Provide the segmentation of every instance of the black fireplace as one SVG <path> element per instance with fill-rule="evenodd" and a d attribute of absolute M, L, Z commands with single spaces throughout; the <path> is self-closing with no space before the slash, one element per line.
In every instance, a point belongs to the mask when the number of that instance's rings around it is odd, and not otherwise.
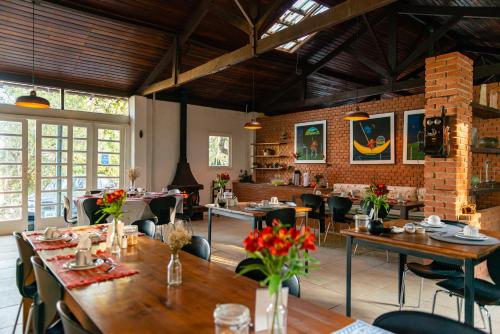
<path fill-rule="evenodd" d="M 192 220 L 203 219 L 203 213 L 206 207 L 200 206 L 200 201 L 199 190 L 204 188 L 203 184 L 199 184 L 192 173 L 189 163 L 187 161 L 187 103 L 186 92 L 180 92 L 180 154 L 175 175 L 168 189 L 179 189 L 184 195 L 184 212 L 189 215 Z"/>

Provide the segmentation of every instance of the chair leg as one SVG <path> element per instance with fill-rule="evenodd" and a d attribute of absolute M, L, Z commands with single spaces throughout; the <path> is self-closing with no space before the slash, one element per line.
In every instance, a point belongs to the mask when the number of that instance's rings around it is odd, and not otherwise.
<path fill-rule="evenodd" d="M 356 252 L 358 248 L 358 244 L 356 244 L 355 247 L 353 254 L 354 255 L 356 255 Z"/>
<path fill-rule="evenodd" d="M 34 305 L 35 302 L 32 304 L 29 311 L 27 320 L 24 334 L 29 334 L 30 330 L 32 326 L 32 320 Z"/>
<path fill-rule="evenodd" d="M 402 275 L 402 279 L 400 292 L 399 305 L 399 310 L 401 311 L 404 305 L 403 301 L 403 297 L 405 293 L 405 279 L 407 272 L 407 270 L 404 270 Z"/>
<path fill-rule="evenodd" d="M 13 334 L 15 333 L 18 322 L 22 307 L 23 303 L 23 298 L 21 298 L 21 300 L 17 313 L 15 321 L 14 326 L 12 333 Z"/>
<path fill-rule="evenodd" d="M 486 317 L 488 320 L 489 333 L 493 333 L 492 330 L 492 326 L 491 315 L 489 311 L 486 307 L 478 305 L 480 310 L 480 314 L 483 322 L 484 327 L 486 330 L 486 325 L 483 313 L 483 311 L 486 315 Z"/>
<path fill-rule="evenodd" d="M 462 299 L 458 296 L 456 296 L 457 312 L 458 323 L 459 321 L 460 323 L 461 317 L 461 303 L 460 299 Z"/>
<path fill-rule="evenodd" d="M 386 262 L 389 263 L 390 263 L 389 252 L 390 251 L 386 251 Z"/>
<path fill-rule="evenodd" d="M 332 224 L 333 223 L 329 222 L 326 229 L 324 238 L 323 242 L 326 243 L 326 239 L 328 235 L 329 230 Z"/>
<path fill-rule="evenodd" d="M 435 306 L 437 298 L 438 293 L 439 293 L 443 292 L 448 293 L 448 291 L 442 290 L 436 290 L 434 294 L 433 300 L 432 309 L 431 313 L 434 314 L 435 310 Z"/>
<path fill-rule="evenodd" d="M 419 290 L 419 294 L 417 308 L 420 308 L 421 303 L 421 299 L 422 295 L 424 282 L 424 278 L 421 278 L 420 286 Z"/>

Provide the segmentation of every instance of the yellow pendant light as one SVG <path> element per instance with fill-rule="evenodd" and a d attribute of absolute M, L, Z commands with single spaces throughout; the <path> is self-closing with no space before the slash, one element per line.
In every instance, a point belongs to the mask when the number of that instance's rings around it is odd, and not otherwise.
<path fill-rule="evenodd" d="M 368 113 L 360 110 L 359 106 L 357 105 L 354 111 L 351 111 L 346 114 L 343 119 L 345 120 L 354 121 L 358 121 L 367 120 L 370 118 Z"/>
<path fill-rule="evenodd" d="M 257 130 L 262 129 L 262 125 L 261 123 L 257 121 L 255 117 L 254 117 L 249 121 L 251 122 L 247 122 L 244 124 L 244 128 L 248 130 Z M 255 110 L 255 81 L 254 72 L 252 72 L 252 92 L 253 106 L 254 106 L 253 110 Z M 246 115 L 248 115 L 248 105 L 246 105 Z"/>
<path fill-rule="evenodd" d="M 40 97 L 36 95 L 34 80 L 35 72 L 35 0 L 33 0 L 32 3 L 33 8 L 32 17 L 32 77 L 32 81 L 33 89 L 29 95 L 20 96 L 16 100 L 15 104 L 19 106 L 27 107 L 32 108 L 50 108 L 50 104 L 48 100 L 44 98 Z"/>

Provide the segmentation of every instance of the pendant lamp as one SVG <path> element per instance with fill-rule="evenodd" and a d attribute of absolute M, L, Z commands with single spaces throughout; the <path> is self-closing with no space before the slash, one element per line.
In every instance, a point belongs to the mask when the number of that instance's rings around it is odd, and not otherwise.
<path fill-rule="evenodd" d="M 244 124 L 244 128 L 250 130 L 257 130 L 262 129 L 262 125 L 261 123 L 257 121 L 255 117 L 252 117 L 250 121 L 251 122 L 247 122 Z M 254 72 L 252 72 L 252 96 L 253 110 L 255 110 L 255 81 Z M 248 115 L 248 105 L 246 105 L 246 115 Z"/>
<path fill-rule="evenodd" d="M 370 118 L 368 113 L 360 110 L 359 106 L 357 104 L 356 107 L 354 111 L 349 112 L 344 116 L 344 120 L 349 120 L 356 121 L 367 120 Z"/>
<path fill-rule="evenodd" d="M 33 89 L 29 95 L 19 96 L 16 100 L 15 105 L 22 106 L 32 108 L 50 108 L 50 104 L 48 100 L 44 98 L 40 97 L 36 95 L 34 77 L 35 79 L 35 0 L 32 1 L 33 6 L 32 17 L 32 81 Z"/>

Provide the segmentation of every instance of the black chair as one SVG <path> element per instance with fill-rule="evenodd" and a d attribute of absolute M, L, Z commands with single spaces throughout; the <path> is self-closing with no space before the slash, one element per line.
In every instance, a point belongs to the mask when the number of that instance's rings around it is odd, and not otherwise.
<path fill-rule="evenodd" d="M 96 189 L 94 190 L 90 190 L 90 193 L 91 195 L 98 194 L 102 193 L 102 190 L 100 189 Z"/>
<path fill-rule="evenodd" d="M 379 316 L 373 323 L 374 326 L 381 328 L 396 334 L 479 334 L 483 334 L 485 333 L 473 327 L 442 316 L 426 313 L 414 311 L 393 311 Z"/>
<path fill-rule="evenodd" d="M 333 231 L 335 228 L 335 223 L 346 224 L 350 225 L 353 221 L 352 217 L 347 216 L 352 207 L 353 203 L 349 198 L 337 196 L 333 196 L 328 198 L 327 202 L 331 213 L 331 217 L 333 225 Z M 329 224 L 326 232 L 324 241 L 325 243 L 329 228 Z M 340 226 L 339 229 L 340 232 Z"/>
<path fill-rule="evenodd" d="M 433 261 L 430 263 L 425 265 L 420 263 L 412 262 L 406 264 L 402 279 L 401 292 L 400 309 L 404 306 L 402 296 L 404 296 L 405 286 L 405 278 L 407 273 L 411 272 L 421 278 L 417 308 L 420 307 L 423 287 L 424 279 L 438 280 L 442 280 L 450 278 L 463 278 L 463 271 L 460 265 L 453 265 L 437 261 Z M 443 220 L 444 223 L 455 226 L 464 227 L 466 224 L 457 221 Z"/>
<path fill-rule="evenodd" d="M 132 223 L 131 225 L 135 225 L 138 226 L 138 231 L 145 234 L 146 235 L 151 238 L 154 238 L 156 230 L 156 226 L 154 222 L 151 220 L 146 220 L 139 220 Z"/>
<path fill-rule="evenodd" d="M 272 226 L 272 223 L 274 219 L 275 219 L 279 220 L 282 224 L 288 228 L 295 227 L 296 223 L 296 210 L 293 208 L 282 208 L 280 209 L 274 210 L 267 213 L 265 219 L 267 227 L 268 226 Z"/>
<path fill-rule="evenodd" d="M 57 312 L 56 305 L 62 298 L 62 288 L 55 277 L 45 268 L 41 259 L 37 256 L 33 256 L 31 259 L 37 283 L 37 293 L 36 293 L 33 305 L 33 332 L 36 334 L 47 333 L 52 334 L 59 333 L 63 333 L 61 321 L 59 319 Z"/>
<path fill-rule="evenodd" d="M 207 240 L 204 238 L 200 236 L 192 236 L 191 243 L 186 245 L 181 249 L 186 252 L 196 256 L 207 261 L 210 261 L 211 249 L 209 244 Z"/>
<path fill-rule="evenodd" d="M 71 208 L 71 204 L 69 198 L 66 196 L 64 196 L 64 197 L 63 218 L 66 223 L 67 227 L 71 227 L 76 225 L 77 223 L 77 217 L 72 216 Z"/>
<path fill-rule="evenodd" d="M 480 309 L 480 314 L 484 321 L 483 311 L 486 314 L 489 325 L 489 332 L 492 333 L 492 327 L 491 316 L 486 306 L 496 306 L 500 305 L 500 248 L 498 248 L 487 257 L 487 267 L 489 275 L 494 283 L 482 279 L 474 278 L 473 282 L 475 290 L 474 298 Z M 432 314 L 434 313 L 436 300 L 438 293 L 443 292 L 458 298 L 464 298 L 464 278 L 451 278 L 437 283 L 438 286 L 445 290 L 436 290 L 433 300 Z M 459 322 L 460 320 L 460 311 L 459 313 Z"/>
<path fill-rule="evenodd" d="M 283 287 L 288 287 L 289 291 L 289 294 L 300 298 L 300 281 L 297 275 L 295 275 L 283 282 Z M 248 265 L 254 264 L 258 264 L 262 263 L 260 259 L 247 258 L 239 263 L 236 268 L 235 272 L 238 274 Z M 242 275 L 251 279 L 259 282 L 265 279 L 266 277 L 262 272 L 257 270 L 253 270 Z M 284 266 L 283 270 L 287 270 L 288 268 Z"/>
<path fill-rule="evenodd" d="M 194 232 L 191 220 L 191 218 L 194 214 L 194 210 L 195 196 L 199 196 L 197 192 L 191 192 L 188 196 L 188 197 L 184 199 L 183 208 L 183 212 L 181 213 L 176 213 L 175 215 L 176 219 L 180 219 L 187 223 L 188 227 L 192 234 Z"/>
<path fill-rule="evenodd" d="M 318 241 L 318 245 L 320 245 L 321 233 L 325 232 L 325 204 L 322 197 L 318 195 L 307 193 L 309 194 L 303 194 L 300 196 L 303 206 L 307 207 L 312 209 L 312 211 L 308 213 L 308 218 L 317 220 L 319 223 Z"/>
<path fill-rule="evenodd" d="M 93 334 L 83 329 L 69 309 L 64 301 L 59 301 L 56 305 L 57 311 L 61 319 L 63 328 L 64 330 L 64 334 Z"/>
<path fill-rule="evenodd" d="M 35 255 L 33 249 L 29 243 L 23 238 L 22 234 L 18 232 L 14 232 L 13 235 L 16 241 L 19 257 L 16 262 L 16 285 L 22 297 L 16 317 L 14 328 L 16 327 L 19 319 L 21 309 L 25 298 L 28 299 L 33 300 L 37 290 L 36 282 L 33 278 L 33 267 L 30 260 L 31 256 Z M 32 316 L 28 315 L 28 319 Z"/>
<path fill-rule="evenodd" d="M 371 211 L 373 208 L 373 203 L 362 200 L 360 203 L 360 207 L 363 211 L 365 214 L 369 215 Z M 388 209 L 387 209 L 383 207 L 380 208 L 378 214 L 378 218 L 380 219 L 384 219 L 389 215 L 390 207 L 391 209 L 390 205 Z"/>
<path fill-rule="evenodd" d="M 101 210 L 100 209 L 100 208 L 97 204 L 97 198 L 88 198 L 83 201 L 83 208 L 85 213 L 89 219 L 90 223 L 90 225 L 94 225 L 98 223 L 96 222 L 103 223 L 107 223 L 106 219 L 109 217 L 109 214 L 105 214 L 103 218 L 101 220 L 102 213 L 97 211 Z"/>
<path fill-rule="evenodd" d="M 152 212 L 156 216 L 156 225 L 162 225 L 167 224 L 171 222 L 171 214 L 176 207 L 176 202 L 177 200 L 175 196 L 167 196 L 163 197 L 159 197 L 155 198 L 150 202 L 149 206 Z"/>

